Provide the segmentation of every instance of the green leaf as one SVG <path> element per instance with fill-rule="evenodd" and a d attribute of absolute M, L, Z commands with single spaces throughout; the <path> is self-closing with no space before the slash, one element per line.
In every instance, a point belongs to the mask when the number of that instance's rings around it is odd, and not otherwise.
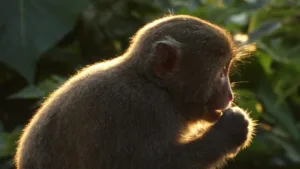
<path fill-rule="evenodd" d="M 300 135 L 295 122 L 288 107 L 285 103 L 277 104 L 276 105 L 277 98 L 275 94 L 272 90 L 272 88 L 265 83 L 261 83 L 257 93 L 258 98 L 260 99 L 267 113 L 268 112 L 269 113 L 277 119 L 280 125 L 284 127 L 286 131 L 290 133 L 294 140 L 299 141 L 300 139 Z"/>
<path fill-rule="evenodd" d="M 235 90 L 236 95 L 238 104 L 241 108 L 245 109 L 251 113 L 251 117 L 255 119 L 259 119 L 259 118 L 262 114 L 262 110 L 260 108 L 260 104 L 256 97 L 255 93 L 249 90 L 243 89 L 238 89 L 240 90 Z"/>
<path fill-rule="evenodd" d="M 300 45 L 295 45 L 297 46 L 293 46 L 291 49 L 287 49 L 287 51 L 286 49 L 287 55 L 288 60 L 292 63 L 300 64 Z"/>
<path fill-rule="evenodd" d="M 299 163 L 300 161 L 300 152 L 296 150 L 298 149 L 291 144 L 280 138 L 273 135 L 267 134 L 269 135 L 265 135 L 270 139 L 274 141 L 274 142 L 278 144 L 285 149 L 286 153 L 286 154 L 289 158 L 291 160 L 294 162 L 295 162 Z"/>
<path fill-rule="evenodd" d="M 260 27 L 250 32 L 248 36 L 249 36 L 249 38 L 248 43 L 252 43 L 261 38 L 264 36 L 268 35 L 272 33 L 281 27 L 282 25 L 280 21 L 270 21 L 263 23 Z"/>
<path fill-rule="evenodd" d="M 273 49 L 268 46 L 264 43 L 258 42 L 257 45 L 259 48 L 265 52 L 274 60 L 282 62 L 287 62 L 283 60 L 281 56 L 278 52 L 279 51 L 275 51 L 275 49 Z"/>
<path fill-rule="evenodd" d="M 21 98 L 22 99 L 40 99 L 46 96 L 55 90 L 67 80 L 66 78 L 56 75 L 52 75 L 51 77 L 41 82 L 36 86 L 32 85 L 30 85 L 24 88 L 20 91 L 16 93 L 9 96 L 8 98 L 11 99 Z"/>
<path fill-rule="evenodd" d="M 17 93 L 13 94 L 8 97 L 10 99 L 22 98 L 23 99 L 37 99 L 42 98 L 45 94 L 46 93 L 42 91 L 34 86 L 27 86 Z"/>
<path fill-rule="evenodd" d="M 53 92 L 55 90 L 64 83 L 67 79 L 68 78 L 61 77 L 57 75 L 52 75 L 51 77 L 45 80 L 38 84 L 38 88 L 45 92 L 46 96 L 49 93 Z"/>
<path fill-rule="evenodd" d="M 0 147 L 0 157 L 8 156 L 12 156 L 15 152 L 16 148 L 16 144 L 21 134 L 22 130 L 22 128 L 17 127 L 10 133 L 8 133 L 4 132 L 0 133 L 1 140 L 2 138 L 4 142 L 4 146 Z"/>
<path fill-rule="evenodd" d="M 259 53 L 258 51 L 256 55 L 259 57 L 257 57 L 259 62 L 264 70 L 267 74 L 271 74 L 272 72 L 271 66 L 272 62 L 273 62 L 271 57 L 270 57 L 264 53 L 259 51 Z"/>
<path fill-rule="evenodd" d="M 28 1 L 22 0 L 17 1 L 15 0 L 0 0 L 0 9 L 1 13 L 0 20 L 0 61 L 7 65 L 9 67 L 15 70 L 20 74 L 31 84 L 33 83 L 35 71 L 35 65 L 38 58 L 41 54 L 51 47 L 67 33 L 73 28 L 80 12 L 87 6 L 89 0 L 75 0 L 77 1 L 69 0 L 32 0 Z"/>
<path fill-rule="evenodd" d="M 265 7 L 270 1 L 271 0 L 261 0 L 257 1 L 244 3 L 237 8 L 241 11 L 247 12 L 256 11 L 257 11 Z"/>

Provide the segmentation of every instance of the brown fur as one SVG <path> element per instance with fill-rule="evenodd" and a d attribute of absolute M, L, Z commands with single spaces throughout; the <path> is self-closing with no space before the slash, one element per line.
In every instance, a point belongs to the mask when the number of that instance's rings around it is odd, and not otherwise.
<path fill-rule="evenodd" d="M 229 34 L 221 28 L 206 21 L 190 16 L 180 15 L 178 16 L 169 16 L 156 20 L 139 30 L 133 39 L 129 48 L 123 55 L 111 60 L 94 64 L 81 70 L 47 98 L 25 129 L 19 143 L 15 160 L 18 169 L 133 169 L 206 169 L 221 166 L 230 155 L 249 143 L 253 132 L 252 121 L 241 108 L 229 108 L 221 118 L 216 112 L 227 109 L 230 104 L 227 98 L 232 95 L 227 72 L 222 79 L 219 75 L 234 56 L 234 46 Z M 192 124 L 197 124 L 202 132 L 185 136 Z M 205 127 L 199 120 L 218 121 Z"/>

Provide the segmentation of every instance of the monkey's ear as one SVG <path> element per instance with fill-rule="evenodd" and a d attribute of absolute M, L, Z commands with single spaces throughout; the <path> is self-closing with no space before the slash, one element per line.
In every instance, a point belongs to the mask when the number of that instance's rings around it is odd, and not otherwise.
<path fill-rule="evenodd" d="M 155 57 L 154 72 L 157 76 L 161 78 L 165 78 L 166 76 L 171 74 L 175 71 L 179 69 L 180 55 L 180 43 L 173 39 L 174 38 L 166 37 L 166 39 L 156 42 L 154 46 L 155 52 Z"/>

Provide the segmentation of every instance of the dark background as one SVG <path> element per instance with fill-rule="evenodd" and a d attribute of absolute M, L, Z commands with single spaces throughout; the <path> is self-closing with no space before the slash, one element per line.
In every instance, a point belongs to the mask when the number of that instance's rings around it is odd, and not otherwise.
<path fill-rule="evenodd" d="M 37 109 L 41 101 L 60 85 L 71 75 L 83 66 L 119 55 L 128 47 L 129 38 L 145 23 L 170 13 L 179 14 L 188 14 L 205 19 L 224 27 L 234 35 L 235 39 L 243 44 L 249 44 L 253 52 L 250 58 L 244 59 L 232 73 L 231 78 L 235 86 L 236 98 L 235 103 L 251 112 L 251 116 L 259 122 L 257 134 L 251 146 L 238 155 L 234 161 L 229 162 L 227 169 L 300 169 L 300 46 L 300 1 L 296 0 L 173 0 L 36 0 L 27 1 L 7 0 L 0 0 L 0 161 L 0 169 L 12 169 L 16 143 L 23 128 Z"/>

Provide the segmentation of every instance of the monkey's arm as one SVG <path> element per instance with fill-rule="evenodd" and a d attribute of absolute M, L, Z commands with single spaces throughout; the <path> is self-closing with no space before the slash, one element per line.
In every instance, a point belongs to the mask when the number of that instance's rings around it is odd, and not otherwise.
<path fill-rule="evenodd" d="M 186 168 L 205 169 L 213 167 L 222 165 L 225 161 L 226 157 L 231 153 L 237 150 L 239 146 L 235 145 L 231 140 L 227 139 L 227 136 L 219 130 L 213 127 L 205 134 L 199 139 L 185 144 L 173 144 L 168 148 L 162 158 L 163 162 L 159 163 L 164 165 L 159 167 L 168 169 L 171 168 L 176 168 L 181 169 Z"/>
<path fill-rule="evenodd" d="M 163 169 L 207 169 L 224 164 L 226 158 L 234 146 L 229 144 L 232 144 L 224 139 L 225 135 L 218 131 L 214 129 L 212 129 L 199 139 L 185 144 L 179 144 L 163 142 L 157 141 L 160 139 L 167 139 L 165 138 L 154 138 L 147 140 L 143 147 L 136 155 L 137 159 L 139 159 L 137 165 L 131 168 L 148 169 L 156 168 Z"/>
<path fill-rule="evenodd" d="M 151 150 L 145 151 L 147 152 L 155 152 L 157 154 L 150 157 L 146 157 L 148 163 L 151 167 L 149 168 L 174 169 L 206 169 L 222 165 L 224 164 L 226 159 L 233 153 L 237 153 L 239 149 L 249 142 L 251 138 L 252 129 L 248 129 L 249 123 L 252 123 L 250 119 L 247 114 L 240 109 L 228 109 L 224 114 L 217 123 L 213 126 L 200 138 L 191 142 L 183 144 L 175 143 L 168 142 L 166 137 L 162 138 L 163 135 L 160 132 L 155 139 L 148 140 L 146 148 Z M 157 140 L 166 140 L 159 142 Z M 146 156 L 149 155 L 146 152 Z"/>

